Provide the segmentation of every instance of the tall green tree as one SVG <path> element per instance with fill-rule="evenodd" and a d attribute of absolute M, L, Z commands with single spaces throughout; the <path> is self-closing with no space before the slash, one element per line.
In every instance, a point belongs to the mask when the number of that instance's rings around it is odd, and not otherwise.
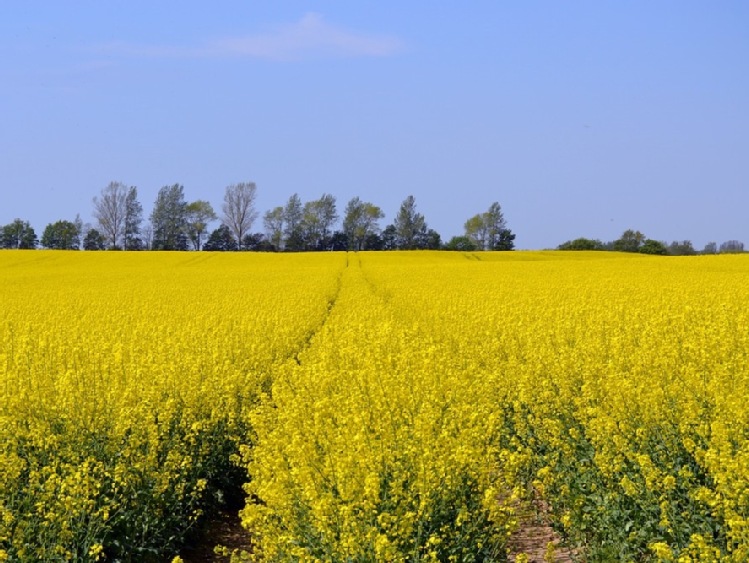
<path fill-rule="evenodd" d="M 151 221 L 153 228 L 153 240 L 152 249 L 157 250 L 187 250 L 187 237 L 186 233 L 187 215 L 187 204 L 184 197 L 184 187 L 178 183 L 173 185 L 162 187 L 158 193 L 151 216 Z"/>
<path fill-rule="evenodd" d="M 474 251 L 478 249 L 477 244 L 469 237 L 464 235 L 462 236 L 454 236 L 447 242 L 445 246 L 445 250 L 456 251 L 461 251 L 465 252 Z"/>
<path fill-rule="evenodd" d="M 381 234 L 381 242 L 382 250 L 398 250 L 399 248 L 398 238 L 396 228 L 393 224 L 388 224 L 383 230 Z"/>
<path fill-rule="evenodd" d="M 324 193 L 320 199 L 305 203 L 303 208 L 301 228 L 303 234 L 303 238 L 308 249 L 315 250 L 325 250 L 330 248 L 330 240 L 335 223 L 338 219 L 335 197 Z"/>
<path fill-rule="evenodd" d="M 75 226 L 79 234 L 79 249 L 82 248 L 84 233 L 91 227 L 87 225 L 85 227 L 82 218 L 81 220 L 80 214 L 76 214 L 74 221 Z"/>
<path fill-rule="evenodd" d="M 79 250 L 81 242 L 81 234 L 77 225 L 73 222 L 65 220 L 60 220 L 46 226 L 41 239 L 41 245 L 48 249 L 65 250 Z"/>
<path fill-rule="evenodd" d="M 343 223 L 343 229 L 344 233 L 347 237 L 350 249 L 355 250 L 363 250 L 367 249 L 366 242 L 373 235 L 378 235 L 380 230 L 379 225 L 379 220 L 384 218 L 384 214 L 379 207 L 371 203 L 361 201 L 359 197 L 355 197 L 348 202 L 346 208 Z"/>
<path fill-rule="evenodd" d="M 223 215 L 222 220 L 223 224 L 228 227 L 234 236 L 238 246 L 241 245 L 245 235 L 249 233 L 252 225 L 257 217 L 257 213 L 255 209 L 255 202 L 257 189 L 254 182 L 246 182 L 231 185 L 226 188 L 222 208 Z"/>
<path fill-rule="evenodd" d="M 509 228 L 505 228 L 500 230 L 498 236 L 493 244 L 492 250 L 499 251 L 510 251 L 514 250 L 514 241 L 516 236 Z"/>
<path fill-rule="evenodd" d="M 276 251 L 283 250 L 284 236 L 284 210 L 283 206 L 278 206 L 265 213 L 263 221 L 266 232 L 266 238 Z"/>
<path fill-rule="evenodd" d="M 263 233 L 252 233 L 245 236 L 242 247 L 244 251 L 269 252 L 276 250 L 267 240 Z"/>
<path fill-rule="evenodd" d="M 663 242 L 652 239 L 646 239 L 640 247 L 638 251 L 643 254 L 660 255 L 666 255 L 668 252 L 668 248 Z"/>
<path fill-rule="evenodd" d="M 643 244 L 645 243 L 647 237 L 642 232 L 630 229 L 626 229 L 622 234 L 620 238 L 614 241 L 612 247 L 614 251 L 627 252 L 638 252 Z"/>
<path fill-rule="evenodd" d="M 123 236 L 123 246 L 125 250 L 142 250 L 144 247 L 144 242 L 141 235 L 141 225 L 143 218 L 143 211 L 142 204 L 139 202 L 136 187 L 129 187 L 125 200 L 125 210 Z"/>
<path fill-rule="evenodd" d="M 93 251 L 104 250 L 106 247 L 106 242 L 104 236 L 96 229 L 92 229 L 94 228 L 88 230 L 83 240 L 83 249 L 87 251 Z"/>
<path fill-rule="evenodd" d="M 478 250 L 513 250 L 515 236 L 508 227 L 502 211 L 498 202 L 495 202 L 490 205 L 488 211 L 474 216 L 467 220 L 464 226 L 466 236 L 471 240 Z"/>
<path fill-rule="evenodd" d="M 344 231 L 338 230 L 332 233 L 329 243 L 329 249 L 333 251 L 347 251 L 350 247 L 348 237 Z"/>
<path fill-rule="evenodd" d="M 210 234 L 203 248 L 204 251 L 234 251 L 238 250 L 238 245 L 230 228 L 224 224 L 222 224 Z"/>
<path fill-rule="evenodd" d="M 424 231 L 418 234 L 416 242 L 416 248 L 427 250 L 438 250 L 442 248 L 442 244 L 441 235 L 433 229 L 425 229 Z"/>
<path fill-rule="evenodd" d="M 210 222 L 214 221 L 218 218 L 211 205 L 208 201 L 201 200 L 197 200 L 188 204 L 186 208 L 186 227 L 188 236 L 195 250 L 200 251 L 202 246 L 202 242 L 207 233 L 207 227 Z"/>
<path fill-rule="evenodd" d="M 604 250 L 605 247 L 601 241 L 596 239 L 590 239 L 582 237 L 576 239 L 567 241 L 557 246 L 557 250 L 572 250 L 576 251 L 597 250 Z"/>
<path fill-rule="evenodd" d="M 24 221 L 18 218 L 3 227 L 0 233 L 0 247 L 4 249 L 35 249 L 39 243 L 35 231 L 28 221 Z"/>
<path fill-rule="evenodd" d="M 321 237 L 321 241 L 329 248 L 329 242 L 332 236 L 334 228 L 339 218 L 336 198 L 330 194 L 324 193 L 321 198 L 313 202 L 314 212 L 318 218 Z"/>
<path fill-rule="evenodd" d="M 303 250 L 304 246 L 304 240 L 302 231 L 303 209 L 303 205 L 299 196 L 295 193 L 289 199 L 284 207 L 284 226 L 285 250 L 296 251 Z"/>
<path fill-rule="evenodd" d="M 486 250 L 488 245 L 488 235 L 486 222 L 483 214 L 477 214 L 466 221 L 464 225 L 465 235 L 472 243 L 477 250 Z"/>
<path fill-rule="evenodd" d="M 424 216 L 416 211 L 416 207 L 415 198 L 410 194 L 402 203 L 393 223 L 395 228 L 396 240 L 396 246 L 400 249 L 406 250 L 420 248 L 422 240 L 426 239 L 427 225 Z"/>

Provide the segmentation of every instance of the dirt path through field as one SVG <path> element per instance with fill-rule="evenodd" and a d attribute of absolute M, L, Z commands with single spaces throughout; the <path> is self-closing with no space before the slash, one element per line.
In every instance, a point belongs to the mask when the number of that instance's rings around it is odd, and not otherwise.
<path fill-rule="evenodd" d="M 550 525 L 547 514 L 548 510 L 545 504 L 539 501 L 534 501 L 532 507 L 520 515 L 520 527 L 511 537 L 509 543 L 510 554 L 507 560 L 514 562 L 518 560 L 518 556 L 525 554 L 527 563 L 568 563 L 581 560 L 575 557 L 575 551 L 561 546 L 560 538 Z"/>
<path fill-rule="evenodd" d="M 234 549 L 249 551 L 251 547 L 250 536 L 242 526 L 237 510 L 226 510 L 218 513 L 206 526 L 205 530 L 196 541 L 194 545 L 183 550 L 181 557 L 185 563 L 226 563 L 230 562 L 230 557 L 214 553 L 215 545 L 221 545 L 227 548 L 230 554 Z"/>
<path fill-rule="evenodd" d="M 526 554 L 528 563 L 571 563 L 576 561 L 572 550 L 559 546 L 559 538 L 547 521 L 544 509 L 540 507 L 533 511 L 529 511 L 523 516 L 520 528 L 511 538 L 509 544 L 510 552 L 509 561 L 515 562 L 519 554 Z M 251 549 L 250 536 L 242 526 L 236 510 L 231 511 L 227 510 L 219 513 L 208 525 L 196 545 L 184 550 L 181 556 L 185 563 L 229 563 L 230 557 L 214 553 L 214 547 L 219 544 L 228 548 L 229 552 L 235 549 L 247 551 Z M 549 548 L 550 542 L 554 548 Z"/>

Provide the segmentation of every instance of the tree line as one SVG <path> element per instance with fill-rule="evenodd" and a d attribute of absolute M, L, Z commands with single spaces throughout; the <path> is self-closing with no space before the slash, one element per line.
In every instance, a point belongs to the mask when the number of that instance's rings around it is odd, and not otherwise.
<path fill-rule="evenodd" d="M 79 214 L 72 220 L 61 219 L 46 226 L 40 240 L 28 221 L 17 219 L 0 228 L 0 248 L 7 249 L 113 250 L 278 251 L 391 250 L 434 249 L 457 250 L 514 250 L 515 234 L 509 229 L 499 202 L 492 203 L 487 211 L 469 218 L 464 225 L 464 234 L 443 242 L 439 233 L 429 227 L 424 216 L 417 211 L 415 198 L 409 195 L 402 203 L 392 223 L 380 228 L 385 213 L 374 204 L 355 197 L 346 204 L 341 218 L 338 213 L 336 197 L 324 193 L 319 199 L 303 202 L 298 194 L 293 194 L 284 205 L 273 208 L 262 215 L 262 231 L 252 231 L 260 215 L 255 206 L 257 187 L 253 181 L 227 185 L 219 213 L 205 200 L 186 201 L 182 184 L 166 185 L 159 190 L 149 218 L 145 218 L 137 188 L 113 181 L 92 199 L 94 224 L 84 224 Z M 218 221 L 220 226 L 212 230 L 208 226 Z"/>
<path fill-rule="evenodd" d="M 557 247 L 558 250 L 587 250 L 633 252 L 656 255 L 673 255 L 678 256 L 704 254 L 731 253 L 744 253 L 744 246 L 743 242 L 736 240 L 725 241 L 719 245 L 715 242 L 708 242 L 702 250 L 696 250 L 690 240 L 675 241 L 668 243 L 649 238 L 639 231 L 627 229 L 618 239 L 605 243 L 597 239 L 580 238 L 564 242 Z"/>

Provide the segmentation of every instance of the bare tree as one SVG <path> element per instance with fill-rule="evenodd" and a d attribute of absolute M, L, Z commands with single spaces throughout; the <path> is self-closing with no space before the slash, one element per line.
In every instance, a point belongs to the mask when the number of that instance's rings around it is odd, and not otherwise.
<path fill-rule="evenodd" d="M 121 248 L 125 227 L 125 222 L 127 214 L 127 199 L 129 191 L 125 185 L 119 182 L 111 182 L 107 187 L 102 190 L 101 197 L 93 197 L 94 210 L 93 214 L 97 221 L 99 229 L 102 233 L 106 240 L 108 248 Z"/>
<path fill-rule="evenodd" d="M 254 206 L 256 195 L 256 186 L 254 182 L 246 182 L 227 186 L 222 207 L 223 214 L 222 221 L 231 231 L 240 247 L 245 236 L 249 231 L 253 223 L 257 217 L 257 213 Z"/>

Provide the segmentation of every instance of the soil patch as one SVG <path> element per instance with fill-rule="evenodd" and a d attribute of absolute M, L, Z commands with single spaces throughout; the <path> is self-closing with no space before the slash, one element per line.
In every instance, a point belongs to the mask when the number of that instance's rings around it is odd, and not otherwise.
<path fill-rule="evenodd" d="M 230 557 L 214 553 L 215 546 L 220 545 L 226 547 L 230 554 L 234 549 L 251 551 L 251 539 L 249 533 L 241 525 L 241 521 L 237 510 L 227 510 L 219 511 L 207 524 L 205 529 L 196 539 L 194 545 L 184 548 L 180 555 L 185 563 L 226 563 L 230 562 Z"/>
<path fill-rule="evenodd" d="M 534 499 L 530 508 L 520 514 L 520 527 L 511 537 L 509 543 L 510 554 L 507 560 L 514 562 L 518 560 L 518 556 L 525 554 L 528 563 L 569 563 L 581 560 L 577 551 L 563 546 L 559 536 L 550 525 L 548 514 L 548 505 L 541 501 Z"/>

